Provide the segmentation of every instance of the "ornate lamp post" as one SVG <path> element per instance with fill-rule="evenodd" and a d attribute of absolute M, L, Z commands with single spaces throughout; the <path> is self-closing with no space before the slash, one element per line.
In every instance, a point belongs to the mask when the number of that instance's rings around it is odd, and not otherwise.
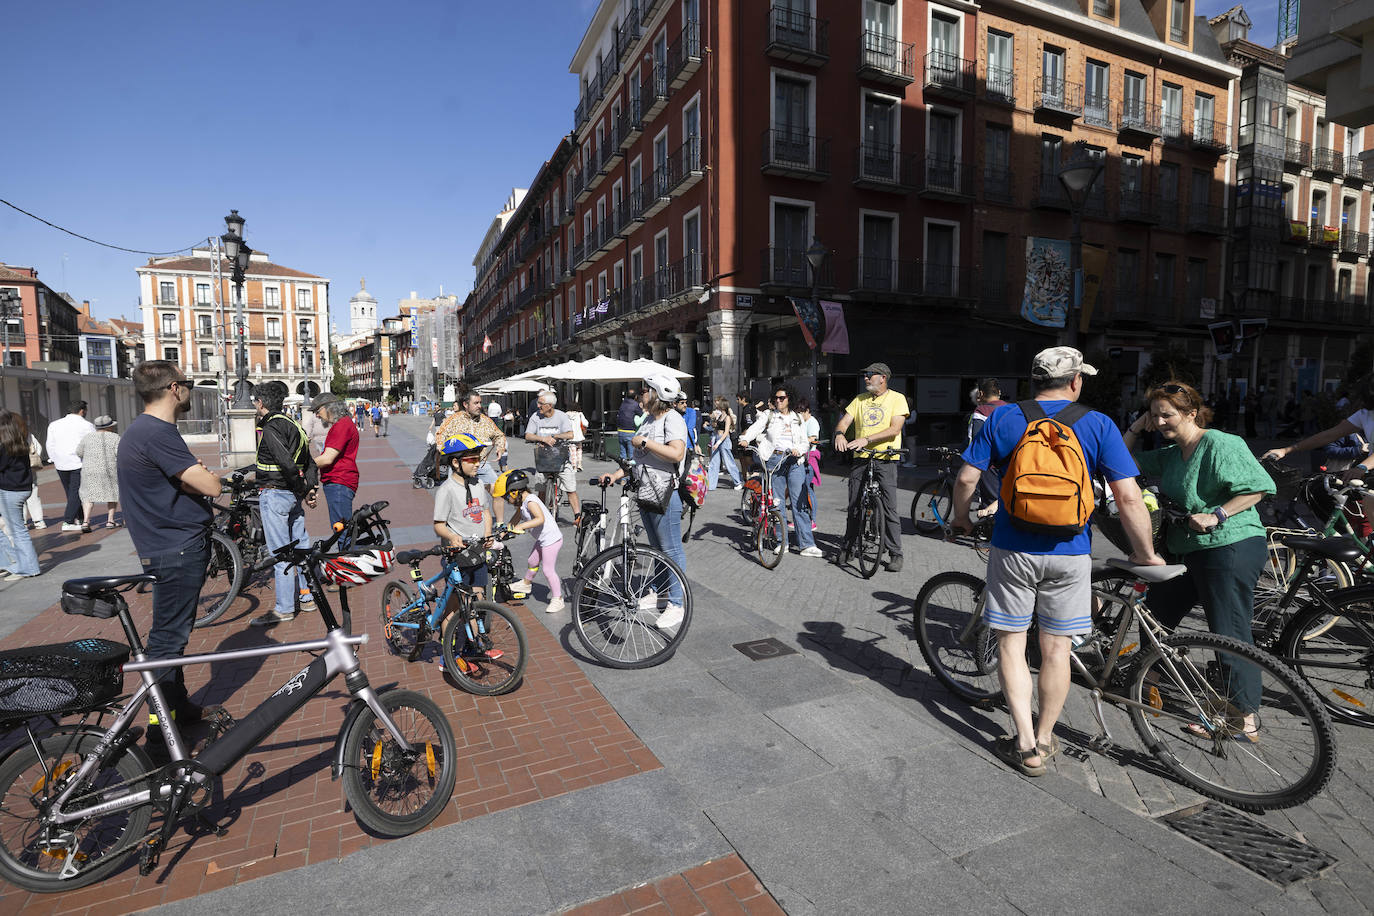
<path fill-rule="evenodd" d="M 1066 339 L 1070 345 L 1080 348 L 1080 293 L 1082 266 L 1082 218 L 1088 194 L 1103 170 L 1102 158 L 1091 156 L 1084 141 L 1076 141 L 1073 155 L 1062 163 L 1058 171 L 1058 177 L 1065 190 L 1070 202 L 1072 215 L 1071 252 L 1071 303 L 1066 318 Z"/>
<path fill-rule="evenodd" d="M 225 254 L 232 264 L 232 281 L 234 285 L 236 304 L 236 376 L 232 407 L 251 410 L 251 385 L 248 381 L 243 285 L 252 250 L 243 240 L 242 231 L 245 221 L 235 209 L 225 219 L 227 230 L 221 238 Z"/>

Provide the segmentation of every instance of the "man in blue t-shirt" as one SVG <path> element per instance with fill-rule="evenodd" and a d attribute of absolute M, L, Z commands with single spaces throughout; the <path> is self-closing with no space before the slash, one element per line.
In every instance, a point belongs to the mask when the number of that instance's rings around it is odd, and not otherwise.
<path fill-rule="evenodd" d="M 134 386 L 144 404 L 144 411 L 124 431 L 117 454 L 117 475 L 126 526 L 146 572 L 157 574 L 160 580 L 152 586 L 152 623 L 145 643 L 148 659 L 181 657 L 190 636 L 209 561 L 210 500 L 221 494 L 221 480 L 192 455 L 176 426 L 177 419 L 190 411 L 191 381 L 170 361 L 151 359 L 133 369 Z M 158 672 L 170 711 L 181 725 L 200 720 L 204 710 L 189 700 L 181 667 Z M 154 758 L 165 759 L 165 743 L 155 712 L 151 711 L 147 741 Z"/>
<path fill-rule="evenodd" d="M 1066 537 L 1015 528 L 1004 504 L 996 510 L 984 598 L 984 620 L 998 634 L 999 678 L 1018 734 L 997 738 L 995 751 L 1002 760 L 1029 776 L 1045 773 L 1045 760 L 1059 750 L 1053 731 L 1069 689 L 1071 637 L 1091 632 L 1091 528 Z M 1165 562 L 1153 552 L 1149 518 L 1136 480 L 1137 468 L 1116 426 L 1103 414 L 1090 410 L 1071 427 L 1078 436 L 1090 475 L 1105 477 L 1114 493 L 1124 527 L 1133 548 L 1132 563 L 1158 566 Z M 994 410 L 965 451 L 954 493 L 954 528 L 970 531 L 969 513 L 972 494 L 984 471 L 1004 466 L 1029 425 L 1020 404 L 1008 404 Z M 1037 353 L 1031 369 L 1038 405 L 1049 418 L 1080 398 L 1084 376 L 1097 374 L 1077 349 L 1056 346 Z M 1042 662 L 1039 677 L 1039 722 L 1033 725 L 1031 710 L 1032 681 L 1026 657 L 1026 634 L 1033 616 L 1039 621 Z"/>

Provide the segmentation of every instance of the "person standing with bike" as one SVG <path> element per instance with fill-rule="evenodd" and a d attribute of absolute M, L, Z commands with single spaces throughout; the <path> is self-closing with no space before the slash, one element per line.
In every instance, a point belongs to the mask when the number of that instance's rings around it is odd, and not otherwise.
<path fill-rule="evenodd" d="M 270 381 L 254 386 L 251 394 L 261 432 L 255 464 L 255 480 L 259 490 L 259 508 L 267 550 L 270 555 L 289 543 L 308 549 L 310 543 L 305 524 L 304 507 L 315 508 L 320 474 L 308 448 L 308 436 L 303 427 L 281 411 L 288 390 L 283 382 Z M 273 609 L 249 622 L 253 626 L 272 626 L 294 619 L 298 602 L 302 610 L 314 610 L 314 601 L 299 570 L 283 560 L 274 564 L 275 603 Z"/>
<path fill-rule="evenodd" d="M 478 479 L 477 470 L 490 443 L 466 433 L 458 433 L 438 444 L 440 457 L 451 469 L 447 479 L 436 489 L 433 518 L 435 534 L 448 546 L 463 549 L 476 539 L 490 536 L 493 529 L 492 499 L 487 489 Z M 471 566 L 461 566 L 465 581 L 470 584 L 479 599 L 484 597 L 490 581 L 487 563 L 483 560 Z"/>
<path fill-rule="evenodd" d="M 537 412 L 528 419 L 524 438 L 528 442 L 557 448 L 559 442 L 571 442 L 574 435 L 573 424 L 565 413 L 555 408 L 556 397 L 551 391 L 539 394 Z M 574 526 L 580 521 L 581 509 L 580 499 L 577 493 L 577 479 L 566 450 L 564 450 L 561 467 L 556 473 L 561 490 L 566 494 L 574 515 Z M 557 506 L 547 506 L 552 511 L 556 511 Z"/>
<path fill-rule="evenodd" d="M 563 611 L 565 604 L 562 594 L 562 583 L 556 567 L 558 553 L 564 541 L 556 521 L 538 497 L 531 491 L 532 475 L 525 469 L 513 469 L 500 475 L 492 488 L 495 499 L 504 499 L 517 509 L 519 518 L 509 529 L 512 534 L 530 531 L 534 537 L 535 543 L 527 562 L 527 570 L 522 580 L 513 584 L 511 589 L 518 595 L 529 595 L 535 576 L 542 570 L 550 591 L 550 600 L 545 612 L 551 614 Z"/>
<path fill-rule="evenodd" d="M 867 391 L 851 400 L 834 431 L 834 448 L 837 453 L 864 450 L 874 453 L 869 460 L 874 462 L 874 472 L 879 482 L 884 513 L 883 546 L 888 555 L 887 569 L 895 573 L 902 569 L 901 523 L 897 503 L 897 461 L 900 456 L 902 427 L 910 410 L 904 395 L 888 388 L 891 370 L 884 362 L 874 362 L 862 371 Z M 845 537 L 836 560 L 838 565 L 845 566 L 854 553 L 861 523 L 860 512 L 865 462 L 856 462 L 849 473 L 849 500 Z M 851 426 L 855 426 L 857 437 L 851 441 L 845 437 Z"/>
<path fill-rule="evenodd" d="M 1071 637 L 1091 633 L 1091 536 L 1087 516 L 1075 530 L 1050 533 L 1016 515 L 1004 497 L 996 514 L 988 562 L 984 616 L 989 628 L 997 632 L 998 672 L 1017 734 L 998 738 L 994 747 L 999 758 L 1026 775 L 1037 776 L 1047 772 L 1044 761 L 1058 750 L 1053 732 L 1069 690 Z M 1133 549 L 1131 561 L 1139 565 L 1163 565 L 1151 546 L 1149 517 L 1136 482 L 1137 468 L 1114 423 L 1106 415 L 1077 406 L 1086 376 L 1097 374 L 1076 349 L 1054 346 L 1038 353 L 1031 372 L 1036 399 L 999 408 L 991 415 L 967 450 L 955 484 L 952 528 L 967 533 L 973 528 L 968 516 L 973 493 L 984 472 L 994 465 L 1012 472 L 1021 451 L 1036 445 L 1026 439 L 1051 424 L 1057 440 L 1078 448 L 1079 479 L 1073 482 L 1091 510 L 1092 477 L 1105 476 L 1116 498 L 1122 523 Z M 1032 680 L 1026 656 L 1026 634 L 1034 617 L 1038 621 L 1041 656 L 1038 724 L 1031 717 Z"/>
<path fill-rule="evenodd" d="M 475 391 L 469 390 L 460 397 L 457 409 L 440 427 L 436 440 L 440 444 L 462 432 L 478 440 L 490 443 L 483 453 L 481 461 L 477 469 L 477 478 L 490 495 L 498 476 L 498 464 L 503 463 L 508 447 L 507 438 L 489 414 L 483 412 L 481 395 Z M 493 509 L 495 524 L 500 525 L 504 520 L 504 502 L 493 498 Z"/>
<path fill-rule="evenodd" d="M 1264 496 L 1275 493 L 1274 482 L 1253 455 L 1242 437 L 1207 428 L 1212 415 L 1196 388 L 1173 380 L 1152 390 L 1148 395 L 1149 413 L 1136 420 L 1127 431 L 1125 442 L 1134 450 L 1144 428 L 1154 426 L 1169 446 L 1134 454 L 1142 473 L 1161 479 L 1161 492 L 1189 514 L 1187 525 L 1170 524 L 1167 536 L 1168 551 L 1179 556 L 1189 571 L 1181 577 L 1151 586 L 1147 606 L 1161 625 L 1172 631 L 1197 602 L 1202 604 L 1211 631 L 1253 646 L 1254 590 L 1268 559 L 1265 528 L 1254 508 Z M 1256 714 L 1260 706 L 1261 678 L 1258 668 L 1240 664 L 1227 673 L 1227 694 L 1244 720 L 1237 732 L 1253 741 L 1260 740 Z M 1210 734 L 1199 724 L 1188 729 L 1199 738 Z"/>
<path fill-rule="evenodd" d="M 175 423 L 191 409 L 191 383 L 170 360 L 148 360 L 135 367 L 132 380 L 145 409 L 125 430 L 117 456 L 117 479 L 122 494 L 125 523 L 145 572 L 156 574 L 159 580 L 152 587 L 152 621 L 145 648 L 148 659 L 176 658 L 183 654 L 194 623 L 200 592 L 205 581 L 210 557 L 209 532 L 213 516 L 210 501 L 222 492 L 221 480 L 192 455 Z M 201 720 L 203 709 L 189 700 L 181 666 L 159 672 L 165 698 L 181 725 Z M 166 758 L 166 745 L 155 714 L 150 714 L 146 740 L 153 755 Z"/>
<path fill-rule="evenodd" d="M 810 501 L 806 481 L 809 471 L 805 457 L 810 448 L 804 419 L 792 407 L 793 394 L 789 387 L 777 386 L 771 399 L 772 407 L 762 413 L 740 437 L 741 444 L 748 444 L 758 437 L 760 453 L 765 461 L 767 472 L 773 475 L 775 493 L 785 487 L 792 503 L 791 508 L 800 555 L 804 557 L 822 557 L 822 552 L 815 546 Z"/>
<path fill-rule="evenodd" d="M 322 452 L 313 459 L 317 467 L 321 469 L 321 481 L 331 526 L 348 521 L 353 513 L 353 504 L 360 478 L 357 462 L 359 435 L 352 423 L 338 421 L 348 417 L 339 397 L 331 393 L 325 393 L 314 399 L 310 410 L 326 428 Z M 339 541 L 341 547 L 349 547 L 346 533 Z"/>

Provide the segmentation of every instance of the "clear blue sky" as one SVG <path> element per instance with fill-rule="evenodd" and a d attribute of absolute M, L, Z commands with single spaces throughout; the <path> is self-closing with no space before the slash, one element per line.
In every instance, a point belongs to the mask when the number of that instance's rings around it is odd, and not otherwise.
<path fill-rule="evenodd" d="M 224 232 L 222 217 L 234 207 L 247 219 L 245 238 L 278 262 L 330 278 L 333 318 L 347 327 L 347 302 L 362 275 L 386 313 L 407 293 L 468 292 L 474 276 L 470 261 L 490 221 L 514 186 L 525 186 L 571 124 L 578 88 L 567 66 L 596 5 L 594 0 L 429 0 L 178 3 L 45 0 L 7 5 L 5 66 L 9 131 L 0 152 L 0 196 L 61 226 L 125 247 L 163 252 Z M 0 206 L 0 261 L 37 268 L 47 284 L 91 302 L 99 317 L 137 317 L 136 267 L 147 257 L 96 247 Z M 1259 44 L 1273 43 L 1277 15 L 1275 0 L 1247 6 Z M 1224 0 L 1204 0 L 1197 12 L 1210 16 L 1230 7 Z"/>
<path fill-rule="evenodd" d="M 124 247 L 164 252 L 225 231 L 222 217 L 235 207 L 246 218 L 245 238 L 276 262 L 330 278 L 332 317 L 347 328 L 347 301 L 362 276 L 386 313 L 411 291 L 466 293 L 472 285 L 475 248 L 513 186 L 525 186 L 571 126 L 578 88 L 567 67 L 594 8 L 593 0 L 387 0 L 383 2 L 110 2 L 45 0 L 6 5 L 6 141 L 0 148 L 0 197 L 69 229 Z M 92 302 L 96 316 L 137 318 L 137 268 L 147 257 L 91 246 L 0 205 L 0 262 L 35 267 L 47 284 Z"/>

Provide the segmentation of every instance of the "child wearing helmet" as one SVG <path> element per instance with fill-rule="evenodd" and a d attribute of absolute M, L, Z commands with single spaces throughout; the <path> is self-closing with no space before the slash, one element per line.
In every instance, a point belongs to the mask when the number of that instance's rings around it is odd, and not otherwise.
<path fill-rule="evenodd" d="M 435 491 L 434 528 L 437 536 L 448 546 L 462 548 L 472 541 L 492 534 L 492 505 L 486 487 L 479 482 L 477 474 L 483 452 L 489 444 L 465 433 L 459 433 L 443 442 L 439 450 L 441 461 L 452 469 L 448 477 Z M 488 566 L 483 562 L 476 566 L 463 568 L 465 578 L 479 598 L 483 597 L 489 582 Z"/>
<path fill-rule="evenodd" d="M 493 497 L 504 498 L 519 510 L 519 519 L 509 527 L 512 533 L 531 531 L 535 542 L 527 563 L 527 571 L 522 581 L 512 584 L 512 591 L 519 597 L 529 594 L 535 575 L 542 570 L 550 592 L 550 602 L 545 609 L 546 613 L 559 613 L 565 608 L 560 578 L 556 570 L 557 555 L 563 542 L 563 537 L 553 516 L 539 498 L 529 489 L 535 473 L 524 469 L 513 469 L 502 473 L 492 487 Z"/>

